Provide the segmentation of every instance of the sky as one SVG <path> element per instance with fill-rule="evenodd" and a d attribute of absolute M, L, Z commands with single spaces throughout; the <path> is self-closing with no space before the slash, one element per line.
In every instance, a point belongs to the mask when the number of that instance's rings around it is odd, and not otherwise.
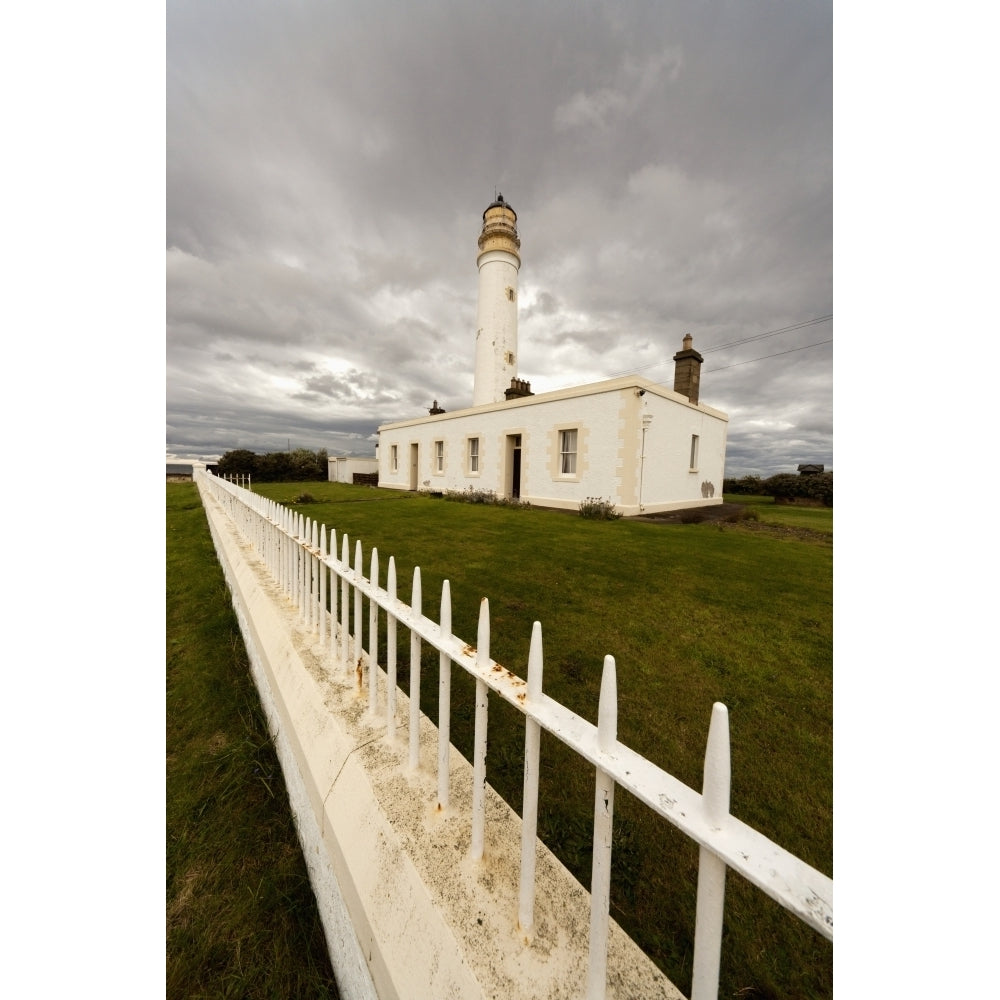
<path fill-rule="evenodd" d="M 832 12 L 829 2 L 748 2 L 478 3 L 309 0 L 287 3 L 168 0 L 166 7 L 166 441 L 168 458 L 214 458 L 229 450 L 327 449 L 330 454 L 373 455 L 378 424 L 425 415 L 434 400 L 450 412 L 471 405 L 477 292 L 477 242 L 484 210 L 499 192 L 517 211 L 521 247 L 518 374 L 538 393 L 633 372 L 672 388 L 674 356 L 687 332 L 704 358 L 700 401 L 729 414 L 727 476 L 794 471 L 799 463 L 833 465 Z"/>

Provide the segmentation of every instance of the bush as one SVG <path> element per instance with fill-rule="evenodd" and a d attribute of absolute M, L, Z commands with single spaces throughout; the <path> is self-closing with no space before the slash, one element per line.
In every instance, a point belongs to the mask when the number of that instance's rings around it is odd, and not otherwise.
<path fill-rule="evenodd" d="M 317 502 L 316 498 L 311 494 L 307 492 L 303 492 L 296 497 L 294 501 L 295 504 L 309 504 Z"/>
<path fill-rule="evenodd" d="M 807 474 L 806 475 L 780 474 L 770 477 L 761 484 L 764 494 L 772 496 L 779 502 L 786 502 L 801 498 L 817 501 L 828 507 L 833 507 L 833 473 Z"/>
<path fill-rule="evenodd" d="M 500 496 L 493 490 L 477 489 L 470 486 L 465 491 L 449 490 L 444 491 L 443 497 L 446 501 L 488 505 L 515 508 L 530 508 L 530 501 Z"/>
<path fill-rule="evenodd" d="M 589 497 L 580 502 L 579 511 L 580 516 L 587 519 L 604 520 L 618 520 L 622 515 L 610 499 Z"/>
<path fill-rule="evenodd" d="M 765 495 L 762 486 L 762 482 L 759 476 L 755 475 L 748 475 L 738 479 L 732 478 L 724 480 L 723 487 L 723 491 L 727 493 L 746 495 Z"/>

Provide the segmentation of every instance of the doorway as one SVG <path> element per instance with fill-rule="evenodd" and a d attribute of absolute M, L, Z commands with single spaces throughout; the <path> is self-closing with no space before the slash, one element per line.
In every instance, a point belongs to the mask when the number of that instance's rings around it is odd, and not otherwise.
<path fill-rule="evenodd" d="M 419 445 L 412 442 L 410 450 L 410 491 L 418 491 L 419 454 Z"/>
<path fill-rule="evenodd" d="M 521 485 L 522 439 L 520 434 L 507 435 L 507 467 L 508 471 L 507 484 L 507 495 L 512 499 L 520 499 L 521 491 Z"/>

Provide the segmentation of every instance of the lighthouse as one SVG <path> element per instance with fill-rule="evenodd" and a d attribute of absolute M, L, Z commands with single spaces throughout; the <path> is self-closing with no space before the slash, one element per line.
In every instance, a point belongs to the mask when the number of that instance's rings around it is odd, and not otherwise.
<path fill-rule="evenodd" d="M 478 242 L 479 252 L 477 260 L 479 279 L 473 405 L 477 406 L 504 401 L 517 375 L 517 283 L 520 264 L 520 242 L 516 226 L 517 215 L 501 194 L 484 210 L 482 230 Z"/>

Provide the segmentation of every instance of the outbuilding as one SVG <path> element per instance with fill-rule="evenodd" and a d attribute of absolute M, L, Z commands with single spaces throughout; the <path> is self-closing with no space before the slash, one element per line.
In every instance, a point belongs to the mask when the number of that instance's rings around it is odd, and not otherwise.
<path fill-rule="evenodd" d="M 356 481 L 355 476 L 368 477 L 377 477 L 379 470 L 377 458 L 360 458 L 348 456 L 330 456 L 328 460 L 328 481 L 332 482 L 347 483 L 364 482 L 365 478 Z"/>

